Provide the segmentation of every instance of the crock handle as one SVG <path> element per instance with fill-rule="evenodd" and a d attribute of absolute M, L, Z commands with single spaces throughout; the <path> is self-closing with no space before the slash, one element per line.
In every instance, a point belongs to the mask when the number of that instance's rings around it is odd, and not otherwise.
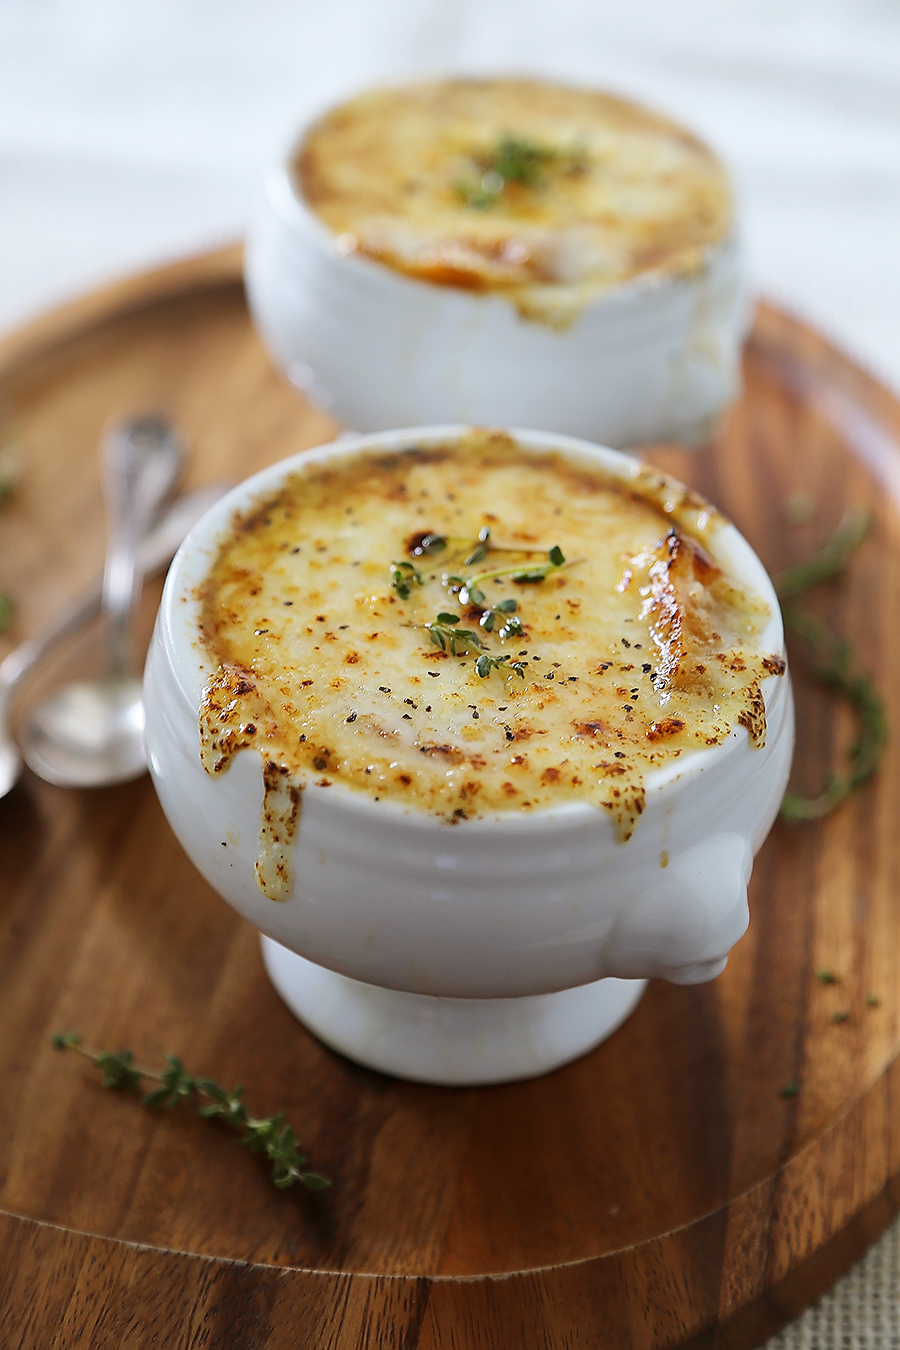
<path fill-rule="evenodd" d="M 671 858 L 654 886 L 627 905 L 614 930 L 610 946 L 609 973 L 626 977 L 662 977 L 680 985 L 698 983 L 715 978 L 724 969 L 729 951 L 746 930 L 749 919 L 747 887 L 752 867 L 751 843 L 741 834 L 729 831 L 714 836 Z"/>

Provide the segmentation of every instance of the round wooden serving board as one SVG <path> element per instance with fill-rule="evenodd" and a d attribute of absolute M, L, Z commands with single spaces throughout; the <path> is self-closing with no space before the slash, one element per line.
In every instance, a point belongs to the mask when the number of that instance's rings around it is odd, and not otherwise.
<path fill-rule="evenodd" d="M 750 928 L 721 979 L 693 988 L 654 983 L 628 1023 L 593 1054 L 536 1082 L 467 1090 L 417 1086 L 364 1071 L 327 1050 L 294 1021 L 263 975 L 256 935 L 201 880 L 170 833 L 148 779 L 106 791 L 64 792 L 27 776 L 0 806 L 0 1308 L 4 1347 L 217 1347 L 253 1350 L 585 1350 L 589 1347 L 752 1346 L 812 1299 L 879 1233 L 900 1203 L 900 757 L 890 750 L 878 778 L 824 823 L 774 827 L 752 875 Z M 41 321 L 0 346 L 0 417 L 19 428 L 31 451 L 24 482 L 0 512 L 0 584 L 19 604 L 4 650 L 27 637 L 99 571 L 104 548 L 96 443 L 108 418 L 148 407 L 171 412 L 193 448 L 188 484 L 241 476 L 336 434 L 335 425 L 309 408 L 273 369 L 247 319 L 236 249 L 132 280 Z M 732 517 L 773 571 L 806 556 L 830 534 L 848 505 L 871 503 L 876 523 L 845 576 L 813 601 L 852 641 L 900 727 L 900 405 L 801 323 L 762 307 L 746 355 L 746 391 L 716 446 L 696 454 L 660 447 L 649 456 L 707 494 Z M 195 1071 L 246 1085 L 248 1103 L 262 1115 L 283 1109 L 334 1188 L 321 1195 L 273 1190 L 263 1164 L 237 1149 L 229 1133 L 184 1111 L 146 1111 L 132 1096 L 106 1091 L 87 1062 L 51 1049 L 51 1032 L 75 1027 L 104 1048 L 132 1047 L 143 1063 L 174 1050 Z M 800 725 L 794 786 L 815 793 L 848 738 L 847 714 L 794 663 Z M 790 525 L 783 504 L 800 492 L 817 505 L 808 525 Z M 816 979 L 822 967 L 841 975 L 834 985 Z"/>

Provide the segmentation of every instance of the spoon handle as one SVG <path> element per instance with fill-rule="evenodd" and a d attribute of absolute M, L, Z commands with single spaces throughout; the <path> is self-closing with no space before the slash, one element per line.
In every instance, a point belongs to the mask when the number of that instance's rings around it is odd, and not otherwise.
<path fill-rule="evenodd" d="M 162 503 L 169 494 L 182 469 L 184 454 L 171 426 L 162 418 L 147 414 L 113 426 L 104 438 L 101 449 L 102 482 L 107 515 L 107 549 L 103 582 L 102 607 L 107 622 L 108 674 L 113 678 L 125 678 L 132 674 L 131 633 L 133 612 L 143 579 L 138 549 Z"/>
<path fill-rule="evenodd" d="M 70 606 L 35 635 L 21 643 L 0 664 L 0 733 L 4 723 L 3 709 L 25 677 L 50 649 L 100 616 L 102 601 L 102 586 L 99 581 L 74 600 Z M 167 567 L 185 536 L 202 515 L 230 489 L 232 483 L 217 483 L 193 491 L 176 499 L 160 518 L 139 548 L 137 560 L 142 577 L 150 576 Z"/>

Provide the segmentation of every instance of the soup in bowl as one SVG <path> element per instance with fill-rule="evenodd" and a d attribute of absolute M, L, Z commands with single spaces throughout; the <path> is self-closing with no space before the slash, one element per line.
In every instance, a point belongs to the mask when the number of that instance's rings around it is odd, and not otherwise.
<path fill-rule="evenodd" d="M 228 494 L 188 537 L 170 572 L 147 665 L 145 696 L 150 767 L 172 827 L 207 880 L 263 934 L 268 971 L 289 1005 L 322 1039 L 371 1066 L 432 1082 L 486 1082 L 542 1072 L 596 1044 L 627 1015 L 651 975 L 689 984 L 717 976 L 748 921 L 746 890 L 753 858 L 777 812 L 791 760 L 793 718 L 778 606 L 765 571 L 739 533 L 710 504 L 662 474 L 612 450 L 541 433 L 446 427 L 350 438 L 275 465 Z"/>
<path fill-rule="evenodd" d="M 370 91 L 330 111 L 307 129 L 271 173 L 247 244 L 246 277 L 252 312 L 266 342 L 292 380 L 346 423 L 365 431 L 432 420 L 542 426 L 622 447 L 652 440 L 704 441 L 737 390 L 739 349 L 747 317 L 734 204 L 728 173 L 718 158 L 698 137 L 668 118 L 614 95 L 533 79 L 450 79 Z"/>

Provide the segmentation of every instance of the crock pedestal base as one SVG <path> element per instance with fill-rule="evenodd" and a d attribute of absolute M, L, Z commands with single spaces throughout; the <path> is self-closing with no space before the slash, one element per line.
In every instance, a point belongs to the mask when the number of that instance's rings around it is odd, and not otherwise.
<path fill-rule="evenodd" d="M 402 1078 L 443 1085 L 477 1085 L 528 1078 L 544 1074 L 587 1052 L 611 1034 L 632 1013 L 646 986 L 647 981 L 607 978 L 588 985 L 544 995 L 502 999 L 454 999 L 397 991 L 361 983 L 310 962 L 265 936 L 261 939 L 263 960 L 275 988 L 298 1019 L 323 1042 L 362 1065 Z"/>

